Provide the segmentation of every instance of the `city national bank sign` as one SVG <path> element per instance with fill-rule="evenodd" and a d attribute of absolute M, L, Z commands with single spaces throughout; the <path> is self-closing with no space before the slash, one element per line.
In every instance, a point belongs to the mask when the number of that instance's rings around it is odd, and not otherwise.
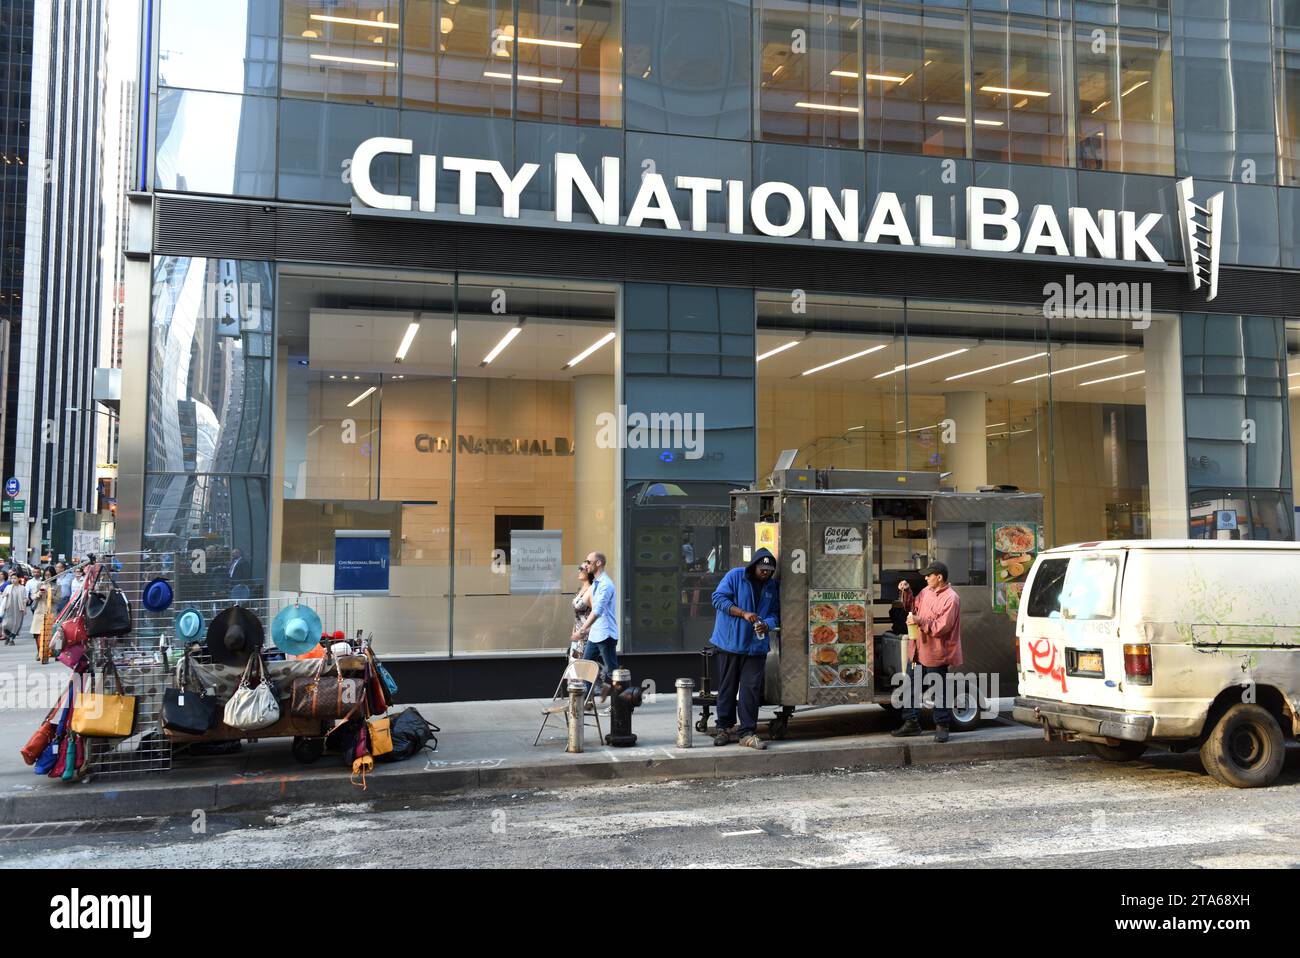
<path fill-rule="evenodd" d="M 599 184 L 575 154 L 554 154 L 554 221 L 573 224 L 577 199 L 599 226 L 635 229 L 649 226 L 672 231 L 709 232 L 707 208 L 712 193 L 725 197 L 725 234 L 746 235 L 746 218 L 760 235 L 779 239 L 798 236 L 806 229 L 811 240 L 982 252 L 1058 256 L 1164 266 L 1165 261 L 1148 237 L 1163 221 L 1163 214 L 1070 207 L 1063 225 L 1051 205 L 1035 204 L 1023 229 L 1019 223 L 1020 201 L 1013 190 L 970 186 L 965 191 L 967 234 L 963 239 L 938 233 L 934 223 L 934 196 L 915 196 L 916 228 L 914 232 L 896 192 L 877 193 L 864 229 L 859 233 L 860 191 L 812 186 L 805 192 L 786 182 L 765 181 L 747 192 L 743 181 L 683 175 L 673 177 L 673 188 L 690 195 L 689 218 L 683 225 L 664 175 L 646 171 L 625 219 L 621 215 L 621 163 L 618 157 L 602 157 Z M 503 218 L 520 220 L 521 197 L 540 169 L 539 163 L 524 163 L 512 174 L 498 160 L 419 154 L 416 196 L 384 193 L 375 187 L 371 167 L 380 155 L 413 156 L 413 140 L 378 136 L 359 144 L 349 169 L 355 196 L 354 207 L 391 214 L 438 214 L 437 182 L 439 171 L 458 174 L 457 213 L 475 217 L 480 205 L 480 177 L 490 178 Z M 1206 288 L 1207 300 L 1216 296 L 1223 193 L 1215 194 L 1203 208 L 1193 200 L 1193 181 L 1188 177 L 1177 184 L 1179 230 L 1192 289 Z M 783 215 L 774 221 L 768 203 L 778 197 L 784 200 Z"/>

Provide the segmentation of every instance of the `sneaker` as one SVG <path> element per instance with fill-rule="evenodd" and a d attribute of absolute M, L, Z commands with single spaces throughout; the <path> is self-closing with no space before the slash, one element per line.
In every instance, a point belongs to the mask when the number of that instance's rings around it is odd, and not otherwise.
<path fill-rule="evenodd" d="M 947 742 L 950 736 L 949 726 L 940 724 L 936 726 L 934 741 L 938 743 Z"/>
<path fill-rule="evenodd" d="M 752 748 L 758 750 L 765 750 L 767 747 L 766 743 L 760 739 L 756 733 L 751 733 L 739 739 L 739 744 L 744 747 Z"/>
<path fill-rule="evenodd" d="M 890 734 L 894 737 L 905 737 L 916 736 L 922 734 L 922 730 L 916 720 L 907 720 L 897 729 L 893 730 Z"/>
<path fill-rule="evenodd" d="M 714 742 L 715 746 L 723 746 L 739 742 L 738 726 L 734 726 L 729 729 L 718 729 L 714 737 Z"/>

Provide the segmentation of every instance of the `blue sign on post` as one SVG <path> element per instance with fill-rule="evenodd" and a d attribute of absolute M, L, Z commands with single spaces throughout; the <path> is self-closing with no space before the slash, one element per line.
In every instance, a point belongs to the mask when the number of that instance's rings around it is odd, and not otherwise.
<path fill-rule="evenodd" d="M 19 494 L 21 487 L 19 481 L 16 477 L 10 477 L 5 481 L 4 488 L 5 494 L 10 497 L 15 497 Z"/>
<path fill-rule="evenodd" d="M 391 532 L 386 530 L 335 530 L 334 591 L 350 593 L 389 593 L 390 553 Z"/>

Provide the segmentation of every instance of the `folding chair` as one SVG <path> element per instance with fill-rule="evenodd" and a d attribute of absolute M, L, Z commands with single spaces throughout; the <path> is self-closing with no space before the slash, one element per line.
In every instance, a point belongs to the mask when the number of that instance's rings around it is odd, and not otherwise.
<path fill-rule="evenodd" d="M 585 725 L 586 708 L 595 693 L 599 678 L 600 666 L 599 662 L 588 660 L 571 660 L 564 671 L 549 704 L 542 709 L 543 721 L 533 745 L 539 745 L 540 738 L 552 716 L 556 714 L 563 714 L 568 725 L 568 704 L 567 683 L 572 680 L 579 680 L 588 683 L 588 690 L 583 700 L 582 707 Z M 600 742 L 604 740 L 598 711 L 593 713 Z"/>

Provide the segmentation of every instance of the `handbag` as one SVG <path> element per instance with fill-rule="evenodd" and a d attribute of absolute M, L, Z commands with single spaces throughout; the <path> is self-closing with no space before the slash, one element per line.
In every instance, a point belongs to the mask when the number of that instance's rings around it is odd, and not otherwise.
<path fill-rule="evenodd" d="M 93 737 L 124 737 L 130 735 L 134 725 L 136 698 L 122 693 L 122 681 L 110 654 L 105 669 L 105 693 L 97 693 L 95 673 L 91 672 L 91 689 L 89 693 L 83 691 L 73 711 L 70 728 L 77 733 Z M 109 675 L 114 679 L 118 691 L 114 694 L 107 693 Z"/>
<path fill-rule="evenodd" d="M 225 705 L 223 719 L 226 725 L 245 731 L 254 731 L 268 727 L 279 721 L 281 714 L 279 702 L 274 687 L 264 671 L 260 654 L 253 654 L 250 658 L 235 692 Z M 256 686 L 250 685 L 255 676 L 258 681 Z"/>
<path fill-rule="evenodd" d="M 215 698 L 207 696 L 201 687 L 198 692 L 189 691 L 191 674 L 190 658 L 187 653 L 177 665 L 176 686 L 165 689 L 162 716 L 163 729 L 194 735 L 202 735 L 214 728 L 222 716 L 222 708 Z"/>
<path fill-rule="evenodd" d="M 54 739 L 57 733 L 57 726 L 53 720 L 55 715 L 63 704 L 63 699 L 69 693 L 65 692 L 53 709 L 46 715 L 36 732 L 32 735 L 28 742 L 20 751 L 25 763 L 30 766 L 35 764 L 45 750 Z"/>
<path fill-rule="evenodd" d="M 90 666 L 90 661 L 86 651 L 86 647 L 84 643 L 65 646 L 56 659 L 61 663 L 70 668 L 78 675 L 84 674 Z"/>
<path fill-rule="evenodd" d="M 331 656 L 325 656 L 313 677 L 294 679 L 291 692 L 291 714 L 299 717 L 325 719 L 332 718 L 347 718 L 360 713 L 365 693 L 364 678 L 344 678 Z M 332 663 L 334 667 L 334 673 L 328 675 L 325 668 Z"/>
<path fill-rule="evenodd" d="M 70 646 L 84 644 L 87 640 L 86 624 L 83 617 L 79 615 L 66 617 L 58 627 L 62 634 L 62 645 L 65 649 Z"/>
<path fill-rule="evenodd" d="M 84 616 L 87 635 L 91 637 L 119 637 L 127 635 L 131 632 L 132 624 L 130 606 L 125 594 L 115 585 L 105 592 L 93 591 L 88 594 Z"/>
<path fill-rule="evenodd" d="M 387 669 L 374 654 L 367 644 L 366 654 L 372 667 L 377 673 L 384 687 L 386 700 L 391 702 L 398 690 L 398 686 Z"/>
<path fill-rule="evenodd" d="M 45 749 L 35 763 L 34 768 L 35 774 L 42 775 L 48 774 L 57 762 L 58 757 L 60 740 L 66 736 L 66 732 L 75 698 L 75 683 L 70 681 L 65 697 L 62 711 L 53 736 Z"/>
<path fill-rule="evenodd" d="M 391 735 L 391 721 L 386 715 L 368 719 L 367 723 L 371 746 L 371 755 L 377 757 L 388 753 L 394 750 Z"/>

